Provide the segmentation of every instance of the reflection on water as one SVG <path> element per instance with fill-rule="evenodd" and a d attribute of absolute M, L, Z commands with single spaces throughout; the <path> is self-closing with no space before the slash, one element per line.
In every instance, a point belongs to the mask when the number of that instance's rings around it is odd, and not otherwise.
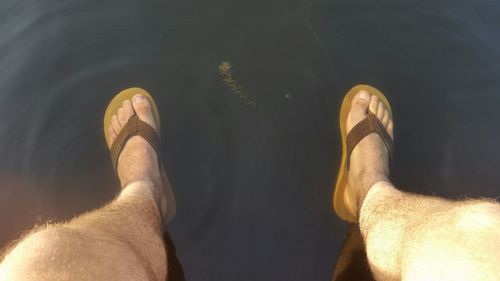
<path fill-rule="evenodd" d="M 0 9 L 0 245 L 4 244 L 35 222 L 68 217 L 99 206 L 113 197 L 118 188 L 102 133 L 102 119 L 107 103 L 115 93 L 126 87 L 142 86 L 153 94 L 159 105 L 163 125 L 162 136 L 166 166 L 177 196 L 178 214 L 170 229 L 188 279 L 231 280 L 245 276 L 249 280 L 327 280 L 341 244 L 345 226 L 334 217 L 330 209 L 330 190 L 340 155 L 336 116 L 344 92 L 356 83 L 371 83 L 385 92 L 393 104 L 396 121 L 396 157 L 392 174 L 396 183 L 407 190 L 455 197 L 461 194 L 473 196 L 498 196 L 500 150 L 495 149 L 500 133 L 498 120 L 500 59 L 499 1 L 418 1 L 412 2 L 351 0 L 203 1 L 199 0 L 147 1 L 129 0 L 113 1 L 25 1 L 3 0 Z"/>

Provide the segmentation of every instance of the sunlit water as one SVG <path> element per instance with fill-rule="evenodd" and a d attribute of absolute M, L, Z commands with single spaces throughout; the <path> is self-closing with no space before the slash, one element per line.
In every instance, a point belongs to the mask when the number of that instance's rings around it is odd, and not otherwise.
<path fill-rule="evenodd" d="M 299 1 L 295 0 L 259 1 L 200 0 L 166 1 L 25 1 L 1 0 L 0 5 L 0 198 L 0 245 L 4 245 L 36 222 L 66 218 L 100 206 L 112 198 L 118 189 L 102 133 L 102 119 L 107 103 L 115 93 L 126 87 L 140 86 L 149 90 L 157 100 L 162 118 L 163 156 L 177 197 L 178 214 L 170 229 L 189 280 L 328 280 L 346 228 L 331 212 L 331 187 L 340 156 L 337 116 L 342 95 L 356 83 L 369 83 L 383 90 L 392 102 L 396 121 L 396 156 L 393 160 L 393 179 L 402 189 L 451 197 L 499 195 L 500 139 L 500 82 L 500 3 L 492 0 L 468 1 Z"/>

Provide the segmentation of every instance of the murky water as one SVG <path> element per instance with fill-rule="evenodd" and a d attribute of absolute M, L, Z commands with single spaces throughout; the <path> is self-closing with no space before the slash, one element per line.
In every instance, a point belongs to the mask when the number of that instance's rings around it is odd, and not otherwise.
<path fill-rule="evenodd" d="M 178 214 L 171 226 L 171 232 L 189 280 L 328 280 L 346 228 L 330 211 L 330 193 L 340 155 L 337 114 L 343 94 L 356 83 L 370 83 L 385 92 L 393 105 L 396 122 L 396 140 L 393 179 L 402 189 L 451 197 L 466 196 L 499 196 L 500 150 L 496 145 L 500 137 L 500 81 L 500 2 L 491 0 L 467 1 L 387 1 L 320 0 L 232 1 L 227 0 L 139 1 L 63 1 L 1 0 L 0 5 L 0 201 L 0 245 L 4 245 L 36 222 L 66 218 L 99 206 L 111 199 L 118 189 L 102 133 L 102 119 L 107 102 L 117 91 L 130 86 L 143 86 L 154 95 L 160 107 L 164 158 L 177 196 Z M 230 63 L 230 80 L 219 67 Z"/>

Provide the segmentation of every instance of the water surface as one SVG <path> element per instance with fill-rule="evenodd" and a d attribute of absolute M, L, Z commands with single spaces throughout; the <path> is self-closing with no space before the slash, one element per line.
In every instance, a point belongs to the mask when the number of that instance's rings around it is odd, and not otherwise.
<path fill-rule="evenodd" d="M 311 0 L 239 1 L 220 0 L 122 1 L 25 1 L 1 0 L 0 9 L 0 245 L 4 245 L 35 224 L 67 218 L 99 206 L 112 199 L 118 188 L 102 133 L 102 119 L 107 102 L 122 88 L 141 85 L 157 98 L 162 121 L 163 157 L 177 197 L 178 215 L 169 227 L 189 280 L 328 280 L 347 226 L 332 214 L 330 196 L 340 155 L 337 114 L 344 92 L 358 83 L 372 84 L 386 93 L 392 104 L 395 116 L 396 143 L 392 174 L 395 183 L 405 190 L 454 198 L 473 196 L 498 197 L 500 153 L 497 143 L 500 138 L 500 82 L 500 3 L 490 0 L 468 1 Z M 239 93 L 228 83 L 219 67 L 228 62 Z"/>

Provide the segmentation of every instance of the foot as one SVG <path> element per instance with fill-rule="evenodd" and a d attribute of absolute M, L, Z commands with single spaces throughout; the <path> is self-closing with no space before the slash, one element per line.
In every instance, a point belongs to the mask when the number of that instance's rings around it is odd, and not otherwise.
<path fill-rule="evenodd" d="M 122 150 L 118 159 L 117 170 L 122 189 L 126 188 L 130 184 L 136 182 L 148 183 L 144 185 L 150 187 L 155 200 L 156 206 L 159 210 L 162 218 L 166 216 L 166 211 L 167 199 L 161 183 L 161 176 L 158 158 L 155 151 L 147 141 L 140 136 L 133 136 L 127 141 Z M 132 101 L 126 99 L 118 110 L 117 114 L 112 116 L 112 121 L 108 131 L 107 145 L 110 149 L 121 130 L 132 116 L 136 114 L 140 120 L 144 121 L 157 131 L 157 129 L 151 109 L 151 105 L 148 99 L 142 95 L 137 95 L 133 96 Z"/>
<path fill-rule="evenodd" d="M 348 210 L 356 217 L 358 217 L 359 211 L 366 195 L 371 187 L 376 183 L 382 181 L 388 181 L 389 173 L 389 167 L 388 165 L 389 157 L 387 148 L 381 137 L 376 133 L 371 133 L 359 142 L 354 148 L 350 157 L 350 165 L 348 173 L 348 185 L 344 197 L 344 201 Z M 391 138 L 393 139 L 393 122 L 388 111 L 375 95 L 371 95 L 366 91 L 362 90 L 352 99 L 351 108 L 347 120 L 346 128 L 348 133 L 356 125 L 367 117 L 368 110 L 377 116 L 386 129 Z"/>

